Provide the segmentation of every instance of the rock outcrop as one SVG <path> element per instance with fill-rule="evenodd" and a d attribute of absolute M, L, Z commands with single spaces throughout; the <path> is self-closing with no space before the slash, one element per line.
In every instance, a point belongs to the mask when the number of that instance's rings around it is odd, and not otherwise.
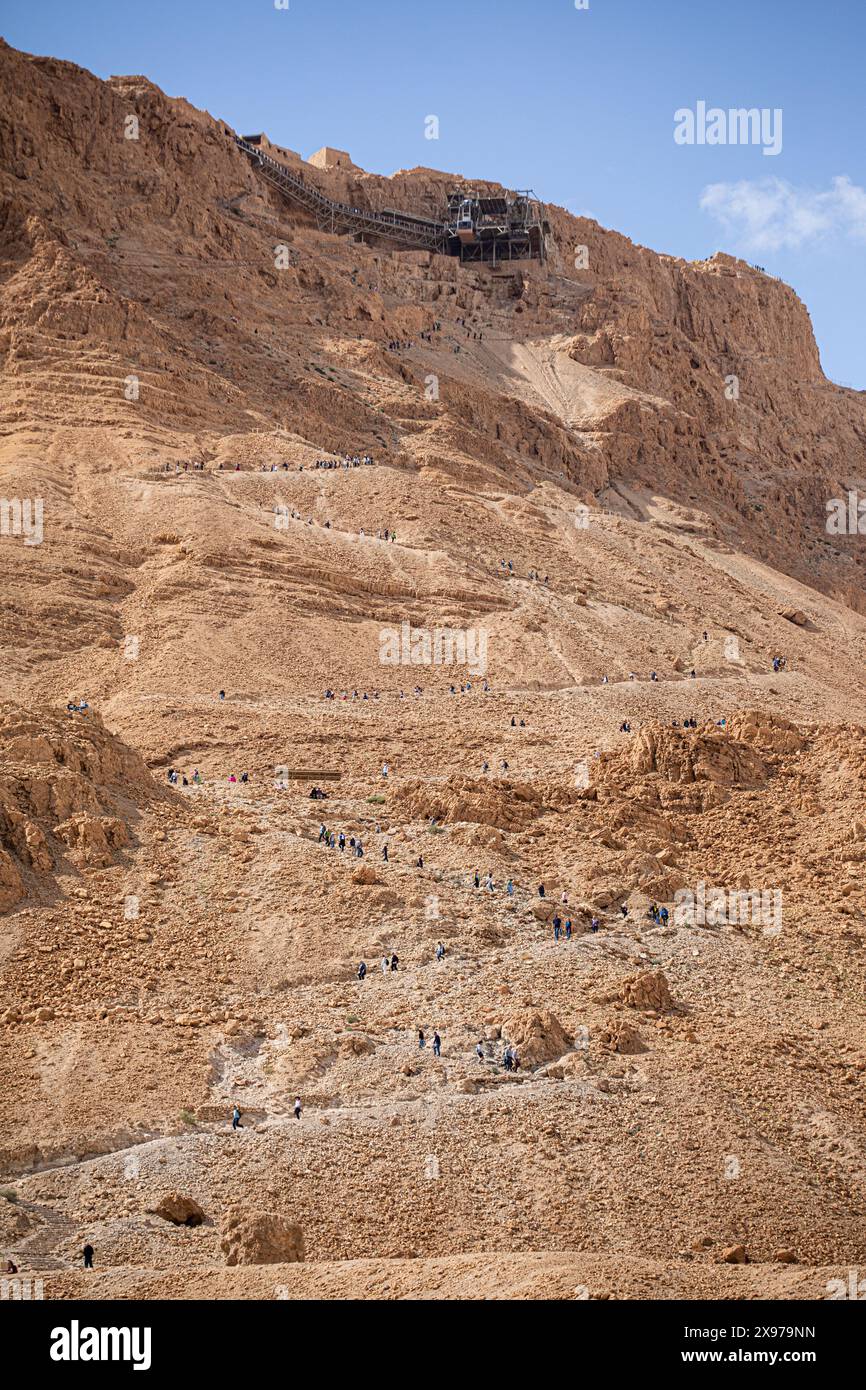
<path fill-rule="evenodd" d="M 547 1008 L 527 1007 L 516 1010 L 505 1017 L 501 1026 L 502 1038 L 516 1047 L 521 1067 L 532 1069 L 559 1058 L 574 1045 L 557 1018 Z"/>
<path fill-rule="evenodd" d="M 220 1246 L 227 1265 L 257 1265 L 292 1263 L 304 1260 L 305 1251 L 303 1234 L 299 1227 L 280 1216 L 269 1213 L 251 1212 L 241 1206 L 233 1206 L 225 1212 L 220 1229 Z"/>

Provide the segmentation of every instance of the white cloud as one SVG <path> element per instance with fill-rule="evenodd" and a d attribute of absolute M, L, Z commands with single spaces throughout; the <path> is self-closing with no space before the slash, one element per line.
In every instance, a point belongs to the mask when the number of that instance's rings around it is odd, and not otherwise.
<path fill-rule="evenodd" d="M 839 235 L 866 241 L 866 190 L 852 182 L 846 174 L 834 177 L 827 191 L 798 188 L 778 178 L 713 184 L 705 188 L 700 199 L 700 207 L 711 214 L 739 245 L 755 250 L 777 250 L 783 248 L 798 248 L 804 244 Z"/>

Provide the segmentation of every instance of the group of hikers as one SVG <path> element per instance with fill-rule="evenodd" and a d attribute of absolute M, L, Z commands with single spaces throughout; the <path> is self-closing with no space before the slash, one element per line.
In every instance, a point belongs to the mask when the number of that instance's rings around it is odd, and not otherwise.
<path fill-rule="evenodd" d="M 408 340 L 392 339 L 387 344 L 387 350 L 393 352 L 411 350 L 414 346 L 414 340 Z M 440 332 L 442 326 L 441 321 L 435 321 L 431 328 L 426 330 L 421 330 L 418 336 L 422 341 L 433 343 L 433 334 Z"/>
<path fill-rule="evenodd" d="M 350 696 L 348 691 L 343 690 L 338 697 L 332 689 L 328 688 L 324 693 L 325 700 L 333 700 L 339 698 L 342 700 L 352 699 L 365 701 L 369 699 L 376 700 L 380 699 L 380 693 L 377 689 L 369 695 L 366 691 L 360 693 L 357 689 L 353 690 Z"/>
<path fill-rule="evenodd" d="M 649 675 L 650 682 L 658 682 L 658 673 L 653 669 Z M 638 675 L 633 671 L 629 671 L 628 676 L 629 681 L 635 681 L 639 679 Z M 609 682 L 609 678 L 606 674 L 601 677 L 601 684 L 606 686 Z M 688 674 L 689 678 L 696 679 L 696 672 L 693 668 Z"/>
<path fill-rule="evenodd" d="M 73 717 L 75 713 L 80 713 L 85 714 L 90 707 L 87 701 L 83 698 L 78 701 L 68 701 L 66 707 L 69 717 Z"/>
<path fill-rule="evenodd" d="M 697 730 L 698 726 L 698 721 L 693 715 L 685 718 L 681 721 L 672 719 L 670 727 L 678 729 Z M 623 720 L 619 727 L 618 732 L 623 733 L 630 733 L 634 730 L 629 720 Z M 727 727 L 727 720 L 725 716 L 715 721 L 715 727 L 725 730 Z"/>
<path fill-rule="evenodd" d="M 167 774 L 167 779 L 170 785 L 187 787 L 191 785 L 198 786 L 203 786 L 205 781 L 204 777 L 196 767 L 191 778 L 174 768 L 169 768 Z M 231 772 L 227 780 L 229 784 L 247 784 L 251 781 L 248 771 L 244 771 L 238 776 Z"/>
<path fill-rule="evenodd" d="M 376 539 L 392 543 L 396 541 L 396 533 L 387 528 L 376 532 Z M 367 533 L 364 527 L 359 528 L 359 537 L 362 539 L 373 539 L 373 532 Z"/>
<path fill-rule="evenodd" d="M 469 325 L 467 325 L 465 317 L 459 317 L 455 319 L 456 324 L 463 327 L 467 338 L 479 339 L 483 339 L 483 331 L 479 330 L 475 330 Z"/>
<path fill-rule="evenodd" d="M 167 779 L 170 784 L 174 786 L 181 785 L 187 788 L 190 784 L 190 780 L 185 773 L 179 773 L 175 768 L 170 768 L 167 773 Z M 198 786 L 204 784 L 204 780 L 198 769 L 195 769 L 192 778 L 192 784 Z"/>
<path fill-rule="evenodd" d="M 574 927 L 571 917 L 567 915 L 564 921 L 557 910 L 551 920 L 551 924 L 555 941 L 572 939 Z M 590 923 L 590 932 L 594 934 L 598 933 L 601 923 L 597 916 L 592 916 Z"/>
<path fill-rule="evenodd" d="M 384 955 L 381 960 L 380 965 L 383 976 L 387 976 L 390 973 L 397 973 L 399 964 L 399 958 L 395 952 L 390 955 Z M 363 981 L 368 973 L 366 963 L 362 961 L 358 965 L 357 975 L 358 981 Z"/>
<path fill-rule="evenodd" d="M 493 876 L 492 871 L 488 870 L 483 882 L 483 887 L 492 893 L 495 892 L 495 882 Z M 473 887 L 479 890 L 482 886 L 482 881 L 478 870 L 476 869 L 473 875 Z M 509 897 L 514 895 L 515 887 L 512 879 L 508 878 L 505 885 L 505 890 Z"/>
<path fill-rule="evenodd" d="M 329 470 L 340 469 L 346 470 L 363 466 L 372 466 L 376 463 L 372 456 L 366 455 L 347 455 L 340 459 L 317 459 L 314 464 L 315 469 Z M 304 471 L 302 464 L 299 471 Z"/>
<path fill-rule="evenodd" d="M 375 532 L 375 538 L 372 532 L 367 532 L 363 526 L 358 531 L 359 539 L 366 540 L 378 539 L 377 540 L 392 543 L 396 541 L 396 532 L 388 528 Z M 303 515 L 293 507 L 278 504 L 274 508 L 275 517 L 293 520 L 304 523 Z M 320 525 L 324 529 L 332 529 L 331 521 L 327 519 L 320 523 L 317 518 L 309 515 L 305 524 L 312 527 Z M 278 529 L 284 529 L 278 520 L 275 524 Z"/>
<path fill-rule="evenodd" d="M 277 505 L 274 509 L 276 517 L 284 517 L 301 522 L 304 520 L 301 514 L 293 508 Z M 320 524 L 316 518 L 310 516 L 305 523 L 309 526 L 314 526 Z M 321 523 L 323 529 L 331 529 L 331 523 L 329 519 Z"/>
<path fill-rule="evenodd" d="M 452 695 L 459 693 L 472 693 L 473 687 L 471 680 L 461 683 L 458 690 L 454 684 L 450 684 L 448 693 Z M 490 685 L 486 678 L 482 681 L 481 688 L 482 693 L 490 693 Z"/>
<path fill-rule="evenodd" d="M 501 1060 L 501 1065 L 507 1071 L 516 1073 L 519 1069 L 519 1059 L 516 1047 L 512 1044 L 506 1044 Z M 474 1050 L 478 1059 L 482 1063 L 486 1062 L 489 1054 L 483 1040 L 479 1039 Z"/>
<path fill-rule="evenodd" d="M 232 1129 L 236 1130 L 244 1128 L 241 1120 L 242 1112 L 236 1103 L 232 1109 Z M 300 1096 L 296 1096 L 294 1101 L 293 1112 L 296 1120 L 300 1120 L 302 1115 L 302 1104 Z"/>
<path fill-rule="evenodd" d="M 312 466 L 316 469 L 347 469 L 365 466 L 374 466 L 376 460 L 369 454 L 355 454 L 333 459 L 317 459 Z M 163 466 L 161 471 L 167 473 L 177 473 L 190 471 L 205 471 L 204 461 L 167 462 Z M 289 471 L 290 465 L 287 460 L 281 462 L 261 463 L 258 471 L 262 473 L 272 473 L 280 471 Z M 242 471 L 240 460 L 228 465 L 219 460 L 214 471 Z M 298 467 L 298 471 L 305 471 L 305 466 L 302 462 Z"/>
<path fill-rule="evenodd" d="M 352 836 L 348 837 L 342 830 L 337 832 L 328 828 L 325 824 L 321 822 L 317 842 L 331 848 L 336 848 L 343 854 L 348 848 L 350 855 L 359 859 L 364 857 L 363 843 L 359 837 Z"/>
<path fill-rule="evenodd" d="M 549 576 L 545 574 L 542 582 L 539 570 L 533 569 L 529 569 L 527 578 L 531 580 L 541 582 L 547 586 L 549 583 Z M 500 559 L 499 568 L 510 575 L 515 574 L 514 562 L 510 559 Z"/>

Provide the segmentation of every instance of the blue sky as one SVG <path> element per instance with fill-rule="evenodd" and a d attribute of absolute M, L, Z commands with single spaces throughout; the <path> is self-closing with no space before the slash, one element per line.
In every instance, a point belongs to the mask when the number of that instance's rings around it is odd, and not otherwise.
<path fill-rule="evenodd" d="M 866 52 L 866 2 L 858 0 L 593 0 L 585 11 L 566 0 L 289 0 L 286 10 L 263 0 L 2 0 L 0 32 L 14 47 L 73 60 L 99 75 L 141 73 L 243 131 L 265 130 L 272 139 L 308 155 L 325 143 L 347 149 L 361 166 L 382 173 L 420 164 L 533 189 L 545 199 L 589 215 L 654 249 L 694 259 L 723 248 L 758 263 L 792 284 L 811 311 L 826 373 L 835 380 L 866 390 L 866 132 L 863 65 Z M 704 101 L 707 107 L 782 110 L 782 151 L 766 156 L 759 145 L 674 143 L 674 112 Z M 425 117 L 439 118 L 439 140 L 425 139 Z"/>

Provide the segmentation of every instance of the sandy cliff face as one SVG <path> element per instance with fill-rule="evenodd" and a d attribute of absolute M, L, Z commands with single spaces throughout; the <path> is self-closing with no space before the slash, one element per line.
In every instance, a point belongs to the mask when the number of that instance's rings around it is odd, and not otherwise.
<path fill-rule="evenodd" d="M 325 235 L 260 181 L 221 123 L 136 76 L 101 82 L 74 65 L 19 54 L 0 46 L 0 497 L 44 502 L 40 536 L 8 526 L 0 541 L 4 698 L 0 716 L 0 1083 L 9 1103 L 0 1164 L 15 1202 L 0 1198 L 0 1242 L 68 1297 L 83 1239 L 94 1242 L 106 1292 L 261 1296 L 266 1285 L 239 1255 L 308 1261 L 279 1271 L 286 1289 L 375 1296 L 385 1275 L 404 1293 L 431 1286 L 511 1289 L 521 1298 L 587 1281 L 595 1295 L 824 1296 L 828 1276 L 864 1258 L 863 1056 L 866 638 L 859 540 L 825 533 L 825 500 L 864 483 L 864 397 L 825 381 L 806 311 L 788 287 L 725 255 L 688 265 L 553 208 L 551 261 L 490 269 Z M 452 176 L 421 168 L 382 178 L 350 167 L 304 168 L 304 176 L 350 204 L 437 212 Z M 646 909 L 702 888 L 782 896 L 781 918 L 652 922 Z M 383 653 L 443 628 L 469 638 L 480 664 L 391 663 Z M 364 843 L 363 861 L 322 843 L 321 825 Z M 321 471 L 317 458 L 370 452 L 375 466 Z M 743 1242 L 756 1268 L 729 1271 L 721 1251 Z M 320 772 L 339 773 L 323 802 L 308 797 Z M 190 1228 L 158 1214 L 170 1207 L 204 1214 Z M 516 1074 L 501 1065 L 506 1042 L 523 1054 Z M 554 937 L 554 913 L 572 920 L 570 938 Z M 486 1284 L 472 1261 L 497 1257 Z"/>
<path fill-rule="evenodd" d="M 335 447 L 360 436 L 398 456 L 438 459 L 444 444 L 468 459 L 480 454 L 519 401 L 530 416 L 502 440 L 531 460 L 599 491 L 604 485 L 647 488 L 713 513 L 715 525 L 737 545 L 843 598 L 856 602 L 862 557 L 855 541 L 835 543 L 824 532 L 825 502 L 866 475 L 866 408 L 862 395 L 835 387 L 823 377 L 807 312 L 790 288 L 724 254 L 692 265 L 641 248 L 591 222 L 552 208 L 553 248 L 548 270 L 526 262 L 500 278 L 427 255 L 362 248 L 312 231 L 306 218 L 260 181 L 222 123 L 134 77 L 101 82 L 71 64 L 25 57 L 4 46 L 0 54 L 5 100 L 0 136 L 5 206 L 3 324 L 8 420 L 126 429 L 126 454 L 159 456 L 172 435 L 208 452 L 218 436 L 289 425 L 293 435 L 315 445 L 328 423 Z M 428 170 L 403 171 L 388 180 L 354 170 L 306 168 L 311 183 L 350 203 L 436 213 L 454 177 Z M 440 398 L 428 409 L 423 385 L 430 372 L 441 378 Z M 394 339 L 416 341 L 415 350 L 396 358 L 382 349 Z M 434 319 L 444 323 L 435 345 L 417 341 Z M 139 377 L 139 399 L 126 401 L 123 384 L 131 374 Z M 588 270 L 573 268 L 577 247 L 586 246 Z M 288 265 L 274 266 L 274 246 L 285 245 Z M 738 400 L 725 395 L 730 377 L 738 378 Z M 486 336 L 468 339 L 459 318 Z M 495 465 L 510 474 L 512 460 L 499 456 Z"/>

